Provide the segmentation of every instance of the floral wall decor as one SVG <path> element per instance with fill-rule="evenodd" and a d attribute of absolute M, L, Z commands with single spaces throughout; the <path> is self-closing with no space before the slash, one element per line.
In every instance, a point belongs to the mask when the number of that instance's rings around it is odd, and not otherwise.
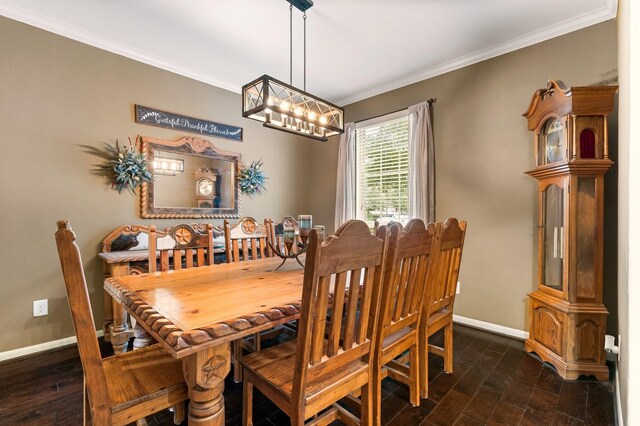
<path fill-rule="evenodd" d="M 251 197 L 257 194 L 262 194 L 262 191 L 266 191 L 265 185 L 265 181 L 267 178 L 261 168 L 263 164 L 262 160 L 254 161 L 248 166 L 241 165 L 238 176 L 238 180 L 240 192 Z"/>
<path fill-rule="evenodd" d="M 108 180 L 112 188 L 117 190 L 120 194 L 123 190 L 128 190 L 134 195 L 138 186 L 145 182 L 149 182 L 153 180 L 153 176 L 151 172 L 148 168 L 145 156 L 139 151 L 138 142 L 139 137 L 136 137 L 134 142 L 128 137 L 129 142 L 121 144 L 116 140 L 115 146 L 103 141 L 104 151 L 90 146 L 84 146 L 90 154 L 96 155 L 104 159 L 105 163 L 96 166 L 95 172 Z"/>

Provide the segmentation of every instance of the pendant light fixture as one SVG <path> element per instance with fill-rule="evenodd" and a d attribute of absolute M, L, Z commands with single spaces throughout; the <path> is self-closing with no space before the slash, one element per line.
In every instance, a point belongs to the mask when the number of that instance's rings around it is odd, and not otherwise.
<path fill-rule="evenodd" d="M 326 141 L 327 137 L 344 133 L 344 109 L 306 92 L 306 10 L 313 6 L 313 0 L 286 0 L 290 5 L 290 80 L 288 84 L 271 77 L 266 74 L 242 86 L 243 106 L 243 116 L 263 122 L 263 126 L 319 140 Z M 303 12 L 304 32 L 304 80 L 303 91 L 292 85 L 292 76 L 293 72 L 292 57 L 293 45 L 292 36 L 293 6 Z"/>

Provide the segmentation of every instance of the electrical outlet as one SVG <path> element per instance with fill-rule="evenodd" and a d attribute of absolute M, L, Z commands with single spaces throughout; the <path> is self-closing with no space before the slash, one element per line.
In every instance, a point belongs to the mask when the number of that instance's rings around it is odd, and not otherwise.
<path fill-rule="evenodd" d="M 33 301 L 33 316 L 35 317 L 44 316 L 48 315 L 48 299 L 44 299 L 42 300 Z"/>
<path fill-rule="evenodd" d="M 456 287 L 456 294 L 460 294 L 461 290 L 461 285 L 460 281 L 458 281 Z"/>

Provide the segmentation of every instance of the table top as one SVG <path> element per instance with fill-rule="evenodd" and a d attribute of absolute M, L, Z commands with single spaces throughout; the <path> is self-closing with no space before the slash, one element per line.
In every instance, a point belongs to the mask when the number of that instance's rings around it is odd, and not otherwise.
<path fill-rule="evenodd" d="M 246 336 L 298 318 L 300 309 L 304 271 L 296 262 L 288 261 L 278 271 L 274 270 L 282 261 L 278 258 L 230 263 L 164 272 L 108 278 L 104 284 L 105 290 L 121 303 L 152 336 L 161 343 L 177 358 L 181 358 L 201 349 Z"/>

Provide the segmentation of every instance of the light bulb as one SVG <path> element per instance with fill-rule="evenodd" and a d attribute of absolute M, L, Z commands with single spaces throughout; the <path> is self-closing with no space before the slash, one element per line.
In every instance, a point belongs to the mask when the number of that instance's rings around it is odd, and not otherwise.
<path fill-rule="evenodd" d="M 322 124 L 326 124 L 327 122 L 327 118 L 325 116 L 321 116 L 319 120 L 320 123 Z"/>
<path fill-rule="evenodd" d="M 294 112 L 297 116 L 301 116 L 303 115 L 303 111 L 302 108 L 298 107 L 296 107 L 294 111 Z"/>
<path fill-rule="evenodd" d="M 283 100 L 280 104 L 280 109 L 284 111 L 289 111 L 290 105 L 288 102 L 284 101 Z"/>
<path fill-rule="evenodd" d="M 176 162 L 175 164 L 173 161 L 170 165 L 171 170 L 174 170 L 174 172 L 177 168 Z"/>
<path fill-rule="evenodd" d="M 310 120 L 314 120 L 318 117 L 317 116 L 313 111 L 309 111 L 307 115 Z"/>

